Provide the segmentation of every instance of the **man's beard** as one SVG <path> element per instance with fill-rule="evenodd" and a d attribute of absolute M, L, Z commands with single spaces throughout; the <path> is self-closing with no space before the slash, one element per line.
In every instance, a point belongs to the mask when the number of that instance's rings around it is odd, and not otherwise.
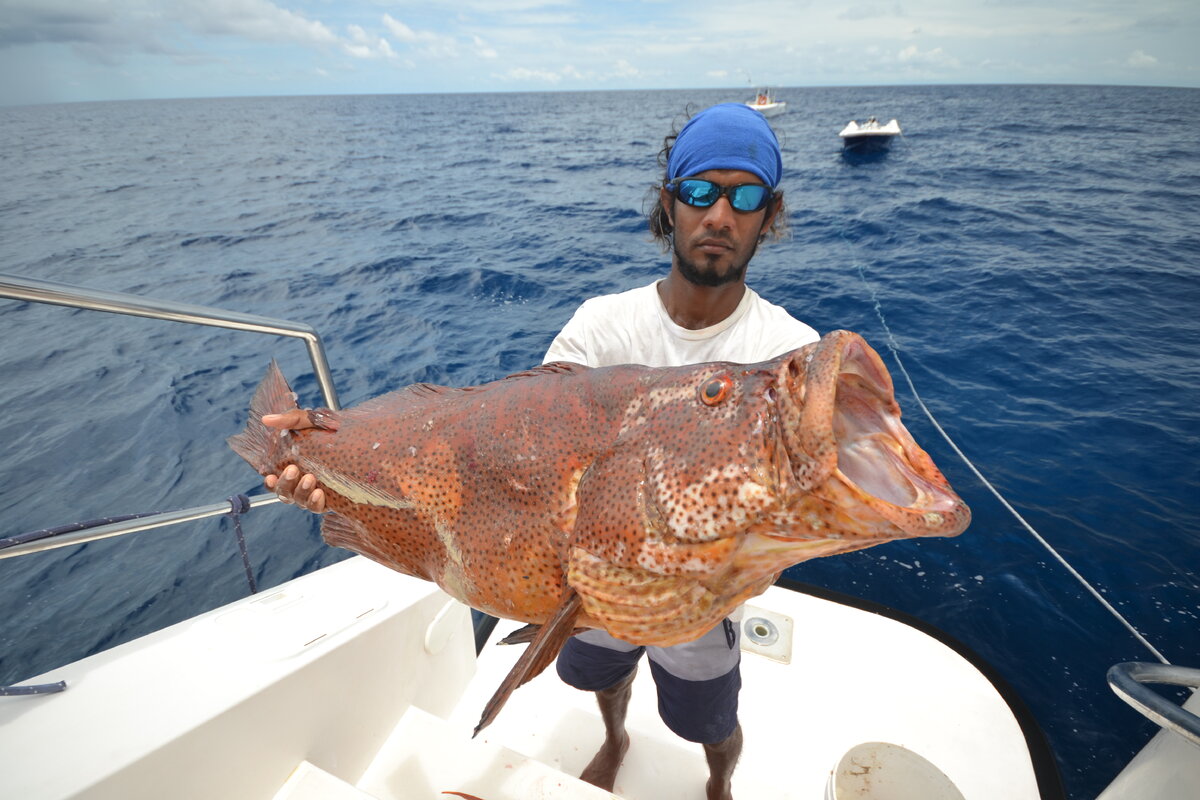
<path fill-rule="evenodd" d="M 744 277 L 749 262 L 756 252 L 758 241 L 755 240 L 750 252 L 740 264 L 736 263 L 726 272 L 721 274 L 711 270 L 701 270 L 695 262 L 685 257 L 680 249 L 676 238 L 672 236 L 672 247 L 676 264 L 682 277 L 690 283 L 700 286 L 711 287 L 716 287 L 735 282 L 740 282 Z"/>

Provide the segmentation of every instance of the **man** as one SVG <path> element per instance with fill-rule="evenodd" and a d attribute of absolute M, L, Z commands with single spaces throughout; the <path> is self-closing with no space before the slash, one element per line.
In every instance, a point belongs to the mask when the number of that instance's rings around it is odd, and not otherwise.
<path fill-rule="evenodd" d="M 673 253 L 667 278 L 644 287 L 585 301 L 552 343 L 544 361 L 571 361 L 595 367 L 627 363 L 672 367 L 711 361 L 755 362 L 765 360 L 819 339 L 816 331 L 760 297 L 745 284 L 746 268 L 761 241 L 782 229 L 785 217 L 782 192 L 777 191 L 783 166 L 777 139 L 763 116 L 742 104 L 721 104 L 698 113 L 675 135 L 668 135 L 664 148 L 666 172 L 650 217 L 651 232 Z M 604 743 L 580 777 L 610 791 L 630 741 L 624 723 L 638 661 L 646 651 L 658 692 L 660 716 L 678 736 L 702 744 L 709 767 L 707 800 L 731 800 L 731 777 L 743 744 L 737 709 L 740 675 L 739 625 L 727 619 L 699 639 L 670 647 L 636 647 L 595 629 L 571 638 L 558 657 L 558 673 L 570 686 L 595 692 L 606 731 Z M 293 465 L 278 477 L 268 476 L 265 483 L 285 500 L 318 512 L 324 510 L 324 494 L 311 474 L 302 476 Z M 307 426 L 303 412 L 263 417 L 266 424 L 282 428 Z"/>

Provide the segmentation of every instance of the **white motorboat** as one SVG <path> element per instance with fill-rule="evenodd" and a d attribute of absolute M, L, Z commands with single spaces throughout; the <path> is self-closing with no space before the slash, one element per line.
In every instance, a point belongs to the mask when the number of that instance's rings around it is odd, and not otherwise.
<path fill-rule="evenodd" d="M 759 89 L 756 93 L 754 99 L 745 103 L 749 107 L 761 113 L 768 118 L 777 116 L 785 112 L 787 103 L 783 101 L 777 101 L 770 89 Z"/>
<path fill-rule="evenodd" d="M 857 150 L 880 150 L 888 147 L 894 137 L 901 135 L 901 130 L 898 122 L 895 118 L 882 125 L 875 117 L 871 117 L 865 122 L 860 124 L 852 119 L 839 133 L 845 148 Z"/>
<path fill-rule="evenodd" d="M 612 793 L 576 779 L 600 744 L 603 729 L 592 695 L 569 688 L 549 670 L 516 691 L 494 723 L 472 739 L 482 708 L 523 649 L 484 644 L 490 630 L 435 585 L 354 557 L 0 691 L 0 797 L 26 800 L 163 798 L 404 800 L 458 797 L 491 800 L 573 799 L 680 800 L 703 797 L 707 770 L 701 747 L 679 740 L 660 722 L 648 668 L 637 675 L 628 723 L 632 744 Z M 785 582 L 749 602 L 742 616 L 744 753 L 734 776 L 734 796 L 832 800 L 911 797 L 926 800 L 1055 800 L 1063 795 L 1053 755 L 1019 697 L 977 656 L 923 623 L 854 598 Z M 1199 784 L 1200 697 L 1193 695 L 1182 708 L 1143 690 L 1147 681 L 1196 686 L 1200 671 L 1153 665 L 1119 665 L 1109 675 L 1117 693 L 1165 727 L 1102 795 L 1103 800 L 1165 800 L 1191 796 Z M 0 296 L 309 338 L 307 326 L 0 275 Z M 0 551 L 2 558 L 139 531 L 166 524 L 229 512 L 228 506 L 208 514 L 204 507 L 16 544 Z M 316 372 L 328 376 L 319 338 L 308 341 Z M 497 633 L 507 633 L 519 623 L 500 622 Z"/>
<path fill-rule="evenodd" d="M 16 798 L 348 798 L 387 800 L 438 798 L 453 790 L 488 800 L 544 798 L 679 800 L 702 797 L 707 771 L 701 747 L 679 740 L 659 719 L 649 669 L 639 671 L 628 721 L 632 744 L 612 794 L 576 779 L 601 742 L 604 730 L 592 696 L 564 685 L 551 669 L 516 691 L 494 724 L 472 739 L 481 710 L 523 648 L 484 646 L 477 658 L 470 611 L 432 585 L 356 557 L 39 677 L 38 683 L 65 681 L 67 689 L 57 694 L 5 698 L 0 705 L 0 744 L 8 765 L 0 773 L 0 796 Z M 1039 768 L 1054 780 L 1048 752 L 1025 727 L 1029 722 L 975 666 L 946 644 L 894 619 L 775 586 L 745 609 L 742 706 L 745 751 L 733 781 L 735 797 L 822 798 L 840 782 L 849 786 L 865 770 L 911 784 L 920 797 L 1005 799 L 1058 796 L 1039 790 Z M 519 627 L 502 621 L 498 633 Z"/>
<path fill-rule="evenodd" d="M 518 690 L 492 726 L 471 738 L 482 707 L 519 655 L 520 647 L 476 646 L 470 611 L 432 585 L 356 557 L 49 673 L 37 682 L 66 682 L 64 692 L 1 699 L 0 742 L 7 764 L 0 774 L 0 796 L 16 798 L 197 798 L 433 800 L 453 791 L 485 800 L 567 799 L 688 800 L 702 797 L 707 770 L 701 748 L 678 739 L 659 720 L 648 669 L 637 676 L 628 723 L 632 744 L 612 794 L 581 782 L 576 777 L 602 741 L 602 724 L 591 695 L 568 688 L 550 670 Z M 1049 800 L 1062 797 L 1052 756 L 1021 704 L 962 654 L 928 633 L 873 611 L 776 585 L 745 608 L 742 707 L 745 750 L 734 777 L 734 796 L 801 800 L 904 797 L 955 800 Z M 1200 783 L 1200 760 L 1182 735 L 1164 730 L 1102 796 L 1104 800 L 1177 800 Z M 1186 707 L 1200 711 L 1195 695 Z"/>

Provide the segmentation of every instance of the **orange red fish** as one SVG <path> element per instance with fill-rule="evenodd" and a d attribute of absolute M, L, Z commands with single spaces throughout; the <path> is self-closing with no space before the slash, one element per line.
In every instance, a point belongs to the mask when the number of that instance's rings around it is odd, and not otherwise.
<path fill-rule="evenodd" d="M 668 369 L 627 365 L 597 369 L 558 362 L 472 388 L 412 385 L 339 412 L 309 410 L 315 428 L 283 433 L 261 425 L 261 415 L 295 409 L 295 397 L 273 362 L 253 399 L 247 429 L 229 442 L 260 474 L 280 473 L 290 463 L 315 476 L 327 493 L 324 539 L 410 575 L 436 582 L 449 594 L 486 613 L 543 626 L 483 715 L 486 726 L 512 690 L 547 666 L 576 627 L 599 627 L 633 644 L 669 645 L 699 637 L 744 601 L 764 591 L 784 568 L 811 558 L 846 552 L 901 538 L 958 535 L 969 525 L 970 511 L 901 423 L 890 376 L 876 352 L 857 334 L 838 330 L 805 347 L 759 364 L 708 363 Z"/>

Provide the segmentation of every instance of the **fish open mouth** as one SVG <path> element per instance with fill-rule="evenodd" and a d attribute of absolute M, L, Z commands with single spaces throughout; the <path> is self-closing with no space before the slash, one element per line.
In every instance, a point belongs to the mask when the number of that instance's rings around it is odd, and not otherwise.
<path fill-rule="evenodd" d="M 828 334 L 810 350 L 781 365 L 780 381 L 796 407 L 782 409 L 784 437 L 793 472 L 803 490 L 825 498 L 842 508 L 866 508 L 908 536 L 953 536 L 965 530 L 970 519 L 969 509 L 950 487 L 938 468 L 903 426 L 890 375 L 876 352 L 858 335 L 844 330 Z"/>

